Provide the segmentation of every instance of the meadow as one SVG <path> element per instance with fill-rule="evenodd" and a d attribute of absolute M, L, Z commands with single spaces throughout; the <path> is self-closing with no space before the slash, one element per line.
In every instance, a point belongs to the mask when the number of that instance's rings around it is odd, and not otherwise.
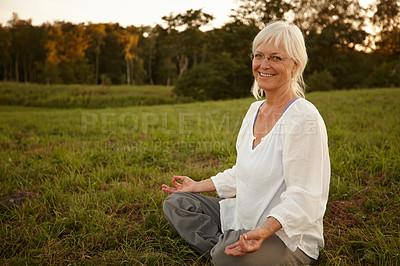
<path fill-rule="evenodd" d="M 193 101 L 190 97 L 179 97 L 174 94 L 172 86 L 127 86 L 105 85 L 107 86 L 95 85 L 63 84 L 47 85 L 28 83 L 0 82 L 0 105 L 12 105 L 57 108 L 99 108 L 112 107 L 143 106 L 164 104 L 185 103 Z"/>
<path fill-rule="evenodd" d="M 3 205 L 0 209 L 0 265 L 42 264 L 103 264 L 166 265 L 212 265 L 209 261 L 197 256 L 164 220 L 162 212 L 162 203 L 166 195 L 161 189 L 161 183 L 169 183 L 173 175 L 187 175 L 198 180 L 205 179 L 233 165 L 236 159 L 235 142 L 241 122 L 253 98 L 233 100 L 122 107 L 113 105 L 79 108 L 58 108 L 23 106 L 9 102 L 0 105 L 0 198 Z M 320 92 L 309 93 L 306 98 L 316 105 L 327 124 L 332 170 L 329 201 L 324 221 L 326 246 L 322 251 L 317 265 L 400 265 L 400 137 L 400 89 L 381 89 Z M 9 98 L 16 98 L 15 93 L 22 94 L 15 87 Z M 161 88 L 153 88 L 153 96 L 158 97 Z"/>

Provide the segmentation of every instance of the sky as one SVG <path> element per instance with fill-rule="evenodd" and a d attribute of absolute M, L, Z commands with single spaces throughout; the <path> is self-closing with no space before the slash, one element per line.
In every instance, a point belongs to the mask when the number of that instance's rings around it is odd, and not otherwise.
<path fill-rule="evenodd" d="M 226 23 L 229 19 L 230 10 L 236 8 L 237 5 L 235 0 L 0 0 L 0 24 L 5 25 L 7 21 L 11 19 L 13 11 L 17 13 L 20 19 L 32 19 L 32 25 L 40 25 L 44 22 L 65 21 L 76 23 L 86 22 L 101 23 L 117 22 L 124 27 L 131 25 L 139 26 L 144 25 L 148 25 L 152 26 L 162 23 L 162 17 L 168 15 L 172 12 L 174 14 L 183 13 L 190 9 L 198 9 L 203 8 L 203 12 L 213 15 L 215 18 L 211 25 L 213 27 L 219 27 Z"/>
<path fill-rule="evenodd" d="M 229 15 L 232 9 L 237 9 L 237 0 L 0 0 L 0 24 L 5 25 L 7 21 L 11 19 L 13 11 L 17 13 L 20 19 L 32 19 L 32 25 L 40 25 L 45 22 L 63 21 L 75 23 L 89 22 L 98 23 L 113 23 L 117 22 L 124 27 L 131 25 L 137 26 L 146 25 L 154 26 L 162 23 L 162 17 L 171 13 L 175 14 L 182 13 L 190 9 L 198 9 L 202 8 L 205 13 L 212 14 L 215 18 L 209 28 L 214 28 L 219 27 L 229 21 Z M 375 0 L 360 0 L 360 3 L 364 6 Z"/>

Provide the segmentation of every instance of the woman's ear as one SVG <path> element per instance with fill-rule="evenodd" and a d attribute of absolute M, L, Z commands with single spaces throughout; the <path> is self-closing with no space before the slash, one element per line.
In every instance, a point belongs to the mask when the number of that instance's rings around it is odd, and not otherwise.
<path fill-rule="evenodd" d="M 297 70 L 298 66 L 298 61 L 297 63 L 295 60 L 294 65 L 292 69 L 291 74 L 293 75 L 296 70 Z"/>

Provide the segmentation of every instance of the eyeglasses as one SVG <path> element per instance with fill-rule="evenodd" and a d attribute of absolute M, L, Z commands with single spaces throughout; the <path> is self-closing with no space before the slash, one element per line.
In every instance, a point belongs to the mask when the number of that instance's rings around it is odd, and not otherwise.
<path fill-rule="evenodd" d="M 252 53 L 248 56 L 250 56 L 251 60 L 258 62 L 262 62 L 266 59 L 268 59 L 269 62 L 274 63 L 278 63 L 288 59 L 289 58 L 286 58 L 274 55 L 275 56 L 266 56 L 262 54 L 254 54 Z"/>

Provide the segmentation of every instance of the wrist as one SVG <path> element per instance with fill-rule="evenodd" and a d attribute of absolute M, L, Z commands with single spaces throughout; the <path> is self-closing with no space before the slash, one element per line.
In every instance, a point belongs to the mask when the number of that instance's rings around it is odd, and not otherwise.
<path fill-rule="evenodd" d="M 198 181 L 194 181 L 194 192 L 197 193 L 206 192 L 210 192 L 215 191 L 215 187 L 211 179 L 205 179 L 207 180 Z"/>
<path fill-rule="evenodd" d="M 271 216 L 269 216 L 265 222 L 259 227 L 261 229 L 260 233 L 262 236 L 264 240 L 268 238 L 274 234 L 276 232 L 282 228 L 282 226 L 279 221 L 275 218 Z"/>
<path fill-rule="evenodd" d="M 269 230 L 265 228 L 264 228 L 263 224 L 262 226 L 258 228 L 260 237 L 263 241 L 270 237 Z"/>
<path fill-rule="evenodd" d="M 201 182 L 195 181 L 194 180 L 193 187 L 193 191 L 191 192 L 195 193 L 199 193 L 201 192 L 200 183 Z"/>

